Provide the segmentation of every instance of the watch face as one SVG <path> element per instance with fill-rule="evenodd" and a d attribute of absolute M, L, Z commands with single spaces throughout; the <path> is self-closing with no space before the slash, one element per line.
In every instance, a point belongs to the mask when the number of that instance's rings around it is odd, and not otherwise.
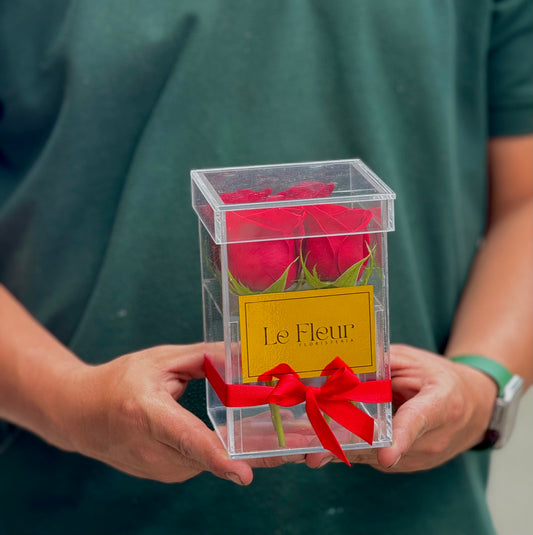
<path fill-rule="evenodd" d="M 514 375 L 505 386 L 504 390 L 504 394 L 503 398 L 507 401 L 510 401 L 514 399 L 519 398 L 523 388 L 524 383 L 522 378 L 518 375 Z"/>

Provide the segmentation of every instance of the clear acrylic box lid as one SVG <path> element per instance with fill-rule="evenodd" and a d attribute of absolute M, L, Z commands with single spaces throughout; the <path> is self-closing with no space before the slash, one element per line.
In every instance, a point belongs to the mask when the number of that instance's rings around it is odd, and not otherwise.
<path fill-rule="evenodd" d="M 233 236 L 228 227 L 229 214 L 246 215 L 246 211 L 254 210 L 253 215 L 259 214 L 264 210 L 288 210 L 302 206 L 319 205 L 341 205 L 351 208 L 367 209 L 372 211 L 372 221 L 362 230 L 314 230 L 312 234 L 307 231 L 295 228 L 291 236 L 296 238 L 394 231 L 394 211 L 393 202 L 396 196 L 394 192 L 371 170 L 359 159 L 346 160 L 222 168 L 191 170 L 192 194 L 192 202 L 195 212 L 215 243 L 219 244 L 250 241 L 263 241 L 280 239 L 279 232 L 274 229 L 270 235 L 263 226 L 261 236 Z M 272 190 L 273 194 L 285 191 L 303 182 L 317 182 L 325 184 L 333 184 L 333 190 L 328 195 L 309 198 L 297 198 L 226 204 L 220 196 L 240 190 L 251 190 L 255 191 Z"/>

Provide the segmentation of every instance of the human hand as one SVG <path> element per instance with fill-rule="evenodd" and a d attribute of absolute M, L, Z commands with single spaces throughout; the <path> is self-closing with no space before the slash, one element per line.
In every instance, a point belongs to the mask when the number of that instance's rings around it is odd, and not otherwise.
<path fill-rule="evenodd" d="M 433 353 L 405 345 L 391 345 L 391 374 L 394 406 L 397 410 L 393 418 L 393 442 L 392 447 L 346 452 L 349 462 L 368 464 L 380 470 L 392 472 L 409 472 L 429 469 L 440 465 L 480 442 L 488 426 L 497 392 L 496 384 L 487 376 L 478 370 L 451 361 Z M 336 460 L 329 453 L 309 454 L 306 461 L 308 466 L 315 468 Z"/>
<path fill-rule="evenodd" d="M 253 477 L 251 466 L 274 466 L 287 462 L 289 458 L 262 459 L 249 463 L 244 461 L 230 460 L 219 438 L 199 419 L 176 402 L 183 394 L 190 379 L 204 378 L 203 364 L 206 347 L 203 343 L 186 346 L 159 346 L 123 356 L 104 364 L 96 366 L 83 365 L 65 387 L 64 404 L 61 408 L 64 428 L 60 435 L 69 439 L 56 445 L 99 460 L 131 475 L 166 482 L 182 482 L 204 471 L 209 471 L 221 478 L 245 485 L 249 484 Z"/>

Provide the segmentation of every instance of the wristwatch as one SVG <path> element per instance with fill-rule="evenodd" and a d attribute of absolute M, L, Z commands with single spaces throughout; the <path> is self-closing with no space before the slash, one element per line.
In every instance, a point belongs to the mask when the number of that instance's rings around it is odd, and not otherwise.
<path fill-rule="evenodd" d="M 516 419 L 521 395 L 523 391 L 524 381 L 519 375 L 514 375 L 504 366 L 498 362 L 485 357 L 474 355 L 462 355 L 450 358 L 450 360 L 473 367 L 483 372 L 494 380 L 498 387 L 498 393 L 489 425 L 482 442 L 471 449 L 480 450 L 491 448 L 499 449 L 503 447 L 511 435 Z"/>

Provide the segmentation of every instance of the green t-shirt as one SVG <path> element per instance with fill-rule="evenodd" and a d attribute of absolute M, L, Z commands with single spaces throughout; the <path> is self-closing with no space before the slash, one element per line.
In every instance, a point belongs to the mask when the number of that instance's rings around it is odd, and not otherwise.
<path fill-rule="evenodd" d="M 518 134 L 533 131 L 533 75 L 531 62 L 533 15 L 530 1 L 305 1 L 164 0 L 116 2 L 105 0 L 0 2 L 0 279 L 48 328 L 83 359 L 96 363 L 154 344 L 196 342 L 202 338 L 202 323 L 197 220 L 190 206 L 189 169 L 360 157 L 397 192 L 395 233 L 389 236 L 391 339 L 440 352 L 444 348 L 455 308 L 485 224 L 486 188 L 485 146 L 488 135 Z M 256 471 L 253 484 L 243 489 L 206 473 L 183 484 L 169 485 L 132 478 L 93 460 L 56 450 L 22 431 L 0 455 L 0 534 L 9 534 L 323 534 L 493 534 L 484 494 L 489 459 L 486 453 L 467 453 L 432 471 L 401 475 L 382 474 L 365 466 L 330 465 L 317 471 L 299 465 Z M 205 418 L 203 381 L 192 382 L 182 404 Z"/>

